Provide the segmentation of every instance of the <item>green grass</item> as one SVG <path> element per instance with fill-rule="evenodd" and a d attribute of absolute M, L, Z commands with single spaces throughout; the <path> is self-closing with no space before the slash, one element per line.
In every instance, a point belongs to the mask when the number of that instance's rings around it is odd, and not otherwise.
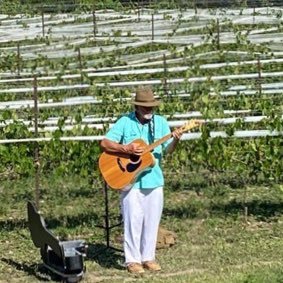
<path fill-rule="evenodd" d="M 88 256 L 85 261 L 87 269 L 84 282 L 173 282 L 214 283 L 219 282 L 228 283 L 276 283 L 283 282 L 283 238 L 283 185 L 275 184 L 268 187 L 254 185 L 246 188 L 245 204 L 243 203 L 245 192 L 244 188 L 233 189 L 228 186 L 207 187 L 203 189 L 174 189 L 166 188 L 162 226 L 177 233 L 177 242 L 172 248 L 157 250 L 157 258 L 164 270 L 157 274 L 146 273 L 141 279 L 127 273 L 123 266 L 123 254 L 112 250 L 105 250 L 105 237 L 102 229 L 95 226 L 103 223 L 103 195 L 101 185 L 90 185 L 88 181 L 77 176 L 59 178 L 53 175 L 41 179 L 41 196 L 40 209 L 50 229 L 61 239 L 85 239 L 89 245 Z M 26 201 L 34 196 L 33 188 L 35 181 L 31 178 L 16 180 L 2 181 L 0 187 L 1 194 L 0 225 L 0 282 L 22 282 L 56 281 L 54 277 L 47 273 L 42 266 L 38 250 L 34 246 L 31 240 L 26 221 Z M 118 216 L 118 192 L 109 191 L 111 216 Z M 121 226 L 112 230 L 111 243 L 117 247 L 122 246 L 114 241 L 121 232 Z M 244 216 L 244 205 L 248 207 L 248 217 Z"/>

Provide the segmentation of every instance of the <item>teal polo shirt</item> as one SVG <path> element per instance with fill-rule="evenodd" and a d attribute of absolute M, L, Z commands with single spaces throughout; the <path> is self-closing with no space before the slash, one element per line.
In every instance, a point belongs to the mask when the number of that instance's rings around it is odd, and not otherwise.
<path fill-rule="evenodd" d="M 152 135 L 150 132 L 149 123 L 142 125 L 136 117 L 135 112 L 132 112 L 127 115 L 121 117 L 113 126 L 107 133 L 105 137 L 110 140 L 122 144 L 127 144 L 131 143 L 134 139 L 142 139 L 148 144 L 152 143 Z M 144 189 L 150 189 L 159 187 L 164 185 L 164 179 L 161 167 L 162 152 L 168 145 L 172 140 L 171 138 L 161 145 L 155 148 L 152 153 L 155 158 L 155 165 L 147 170 L 143 171 L 138 177 L 134 183 L 133 188 Z M 152 128 L 154 133 L 154 141 L 158 140 L 171 132 L 167 121 L 165 118 L 159 115 L 154 115 L 153 118 Z"/>

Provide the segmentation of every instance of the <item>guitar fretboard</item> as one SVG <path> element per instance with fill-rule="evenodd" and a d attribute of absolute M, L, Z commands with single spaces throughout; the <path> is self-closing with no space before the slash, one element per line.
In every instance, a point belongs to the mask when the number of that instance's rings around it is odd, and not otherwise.
<path fill-rule="evenodd" d="M 143 154 L 147 153 L 151 151 L 156 147 L 162 144 L 166 141 L 172 137 L 172 133 L 169 134 L 165 136 L 153 143 L 147 146 L 143 153 Z M 182 132 L 188 131 L 193 128 L 200 125 L 200 122 L 196 123 L 197 122 L 192 122 L 188 125 L 187 125 L 184 127 L 179 128 L 181 131 Z"/>
<path fill-rule="evenodd" d="M 147 146 L 143 153 L 143 154 L 147 153 L 151 151 L 156 147 L 162 144 L 166 141 L 172 137 L 172 133 L 171 133 L 167 135 L 151 144 Z"/>

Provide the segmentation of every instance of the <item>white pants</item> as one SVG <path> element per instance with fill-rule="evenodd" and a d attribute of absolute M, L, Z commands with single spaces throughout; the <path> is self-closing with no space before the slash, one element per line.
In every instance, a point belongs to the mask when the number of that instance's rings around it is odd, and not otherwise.
<path fill-rule="evenodd" d="M 142 263 L 140 262 L 155 260 L 155 253 L 158 230 L 159 225 L 163 208 L 163 187 L 159 187 L 154 189 L 132 189 L 128 191 L 123 191 L 121 194 L 121 207 L 124 224 L 124 243 L 125 263 L 127 264 L 133 262 Z"/>

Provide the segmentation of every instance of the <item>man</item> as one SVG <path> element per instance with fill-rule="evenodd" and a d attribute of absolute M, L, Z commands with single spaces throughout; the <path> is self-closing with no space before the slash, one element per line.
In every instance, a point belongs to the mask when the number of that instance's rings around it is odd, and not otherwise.
<path fill-rule="evenodd" d="M 162 152 L 170 153 L 173 152 L 182 134 L 180 130 L 175 130 L 172 134 L 173 137 L 162 145 L 156 147 L 152 153 L 155 158 L 155 164 L 152 168 L 141 173 L 137 178 L 131 188 L 124 188 L 121 193 L 121 205 L 124 227 L 124 245 L 125 263 L 129 272 L 139 274 L 144 273 L 144 268 L 153 271 L 157 271 L 162 270 L 160 266 L 155 260 L 155 253 L 158 230 L 163 207 L 163 195 L 164 177 L 160 165 Z M 166 119 L 158 115 L 154 115 L 154 108 L 161 103 L 155 99 L 151 89 L 147 87 L 142 87 L 137 90 L 133 104 L 136 110 L 120 118 L 108 132 L 102 141 L 101 146 L 104 151 L 111 153 L 123 153 L 131 155 L 142 155 L 144 147 L 136 143 L 130 143 L 136 139 L 142 139 L 148 144 L 150 144 L 166 135 L 170 133 L 170 129 Z"/>

